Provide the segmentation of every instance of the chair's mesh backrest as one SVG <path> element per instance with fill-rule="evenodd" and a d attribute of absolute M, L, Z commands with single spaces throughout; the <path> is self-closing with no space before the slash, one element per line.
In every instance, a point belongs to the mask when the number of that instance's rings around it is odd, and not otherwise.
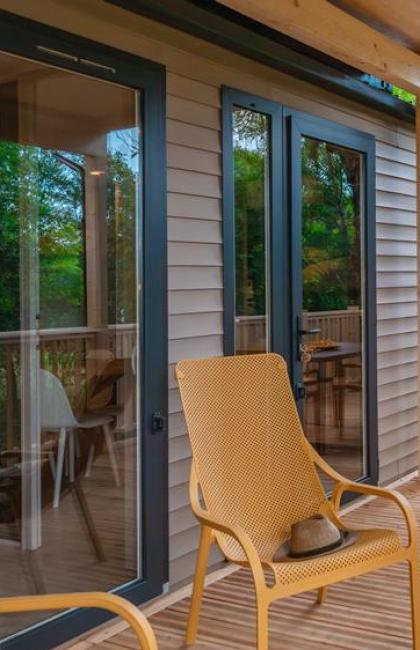
<path fill-rule="evenodd" d="M 77 427 L 77 422 L 75 418 L 68 398 L 64 388 L 60 380 L 52 373 L 44 369 L 40 369 L 39 373 L 40 403 L 40 424 L 42 429 L 47 430 L 49 429 L 54 430 L 62 428 L 73 428 Z"/>
<path fill-rule="evenodd" d="M 196 468 L 206 506 L 210 513 L 228 523 L 241 525 L 251 537 L 262 559 L 270 559 L 278 544 L 284 540 L 292 523 L 310 516 L 326 508 L 326 497 L 307 447 L 289 381 L 286 364 L 280 356 L 273 354 L 255 355 L 180 361 L 177 365 L 176 372 Z"/>

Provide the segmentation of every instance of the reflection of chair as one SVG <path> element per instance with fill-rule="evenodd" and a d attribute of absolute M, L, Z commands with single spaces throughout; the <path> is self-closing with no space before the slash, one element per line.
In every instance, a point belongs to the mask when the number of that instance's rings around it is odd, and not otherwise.
<path fill-rule="evenodd" d="M 113 398 L 114 386 L 110 385 L 104 386 L 103 390 L 97 390 L 98 377 L 100 377 L 104 368 L 113 360 L 113 354 L 109 349 L 98 348 L 88 351 L 86 358 L 86 371 L 88 380 L 87 391 L 87 396 L 86 411 L 95 411 L 102 410 L 108 407 Z"/>
<path fill-rule="evenodd" d="M 134 605 L 121 597 L 113 594 L 98 592 L 86 592 L 84 593 L 72 593 L 33 596 L 5 597 L 0 598 L 0 613 L 16 613 L 53 610 L 62 610 L 72 608 L 100 608 L 111 612 L 123 618 L 130 626 L 134 632 L 142 650 L 157 650 L 157 645 L 154 633 L 146 618 Z"/>
<path fill-rule="evenodd" d="M 270 603 L 278 599 L 317 588 L 320 603 L 325 598 L 327 586 L 404 560 L 409 562 L 412 600 L 412 614 L 415 650 L 420 650 L 420 612 L 418 606 L 420 595 L 416 541 L 416 521 L 409 503 L 398 493 L 364 484 L 353 483 L 335 472 L 314 450 L 304 436 L 290 384 L 286 364 L 279 355 L 267 354 L 182 361 L 177 364 L 176 373 L 193 454 L 190 488 L 190 497 L 194 513 L 201 524 L 201 538 L 186 643 L 193 643 L 196 636 L 207 559 L 211 543 L 218 544 L 228 560 L 251 569 L 255 587 L 257 603 L 257 649 L 268 649 L 268 612 Z M 339 515 L 340 499 L 345 491 L 381 496 L 395 503 L 404 514 L 409 536 L 407 546 L 403 546 L 399 534 L 393 529 L 365 529 L 360 531 L 354 544 L 333 553 L 294 562 L 274 562 L 273 558 L 280 545 L 287 540 L 291 524 L 322 512 L 341 529 L 345 527 Z M 327 499 L 316 469 L 317 465 L 337 483 L 331 500 Z M 273 586 L 266 583 L 264 567 L 274 580 Z M 200 498 L 199 487 L 205 506 Z"/>
<path fill-rule="evenodd" d="M 59 504 L 64 463 L 64 457 L 68 436 L 69 446 L 69 469 L 70 481 L 74 483 L 75 473 L 75 429 L 93 429 L 98 427 L 102 428 L 116 485 L 120 485 L 118 466 L 116 458 L 110 424 L 112 417 L 106 415 L 97 417 L 87 417 L 82 420 L 76 419 L 63 386 L 59 379 L 45 369 L 40 369 L 40 378 L 41 429 L 45 431 L 59 431 L 59 436 L 57 460 L 55 472 L 55 485 L 53 506 L 57 508 Z M 93 442 L 89 451 L 89 471 L 93 458 Z"/>
<path fill-rule="evenodd" d="M 362 379 L 362 366 L 361 361 L 353 361 L 343 360 L 341 364 L 341 374 L 333 380 L 333 399 L 335 418 L 336 423 L 339 428 L 340 435 L 342 434 L 344 425 L 345 415 L 346 395 L 354 393 L 362 393 L 363 386 Z"/>
<path fill-rule="evenodd" d="M 314 406 L 314 422 L 317 426 L 321 424 L 320 383 L 319 373 L 317 369 L 304 369 L 303 381 L 305 392 L 305 420 L 307 423 L 307 418 L 306 407 L 311 399 L 313 400 Z"/>

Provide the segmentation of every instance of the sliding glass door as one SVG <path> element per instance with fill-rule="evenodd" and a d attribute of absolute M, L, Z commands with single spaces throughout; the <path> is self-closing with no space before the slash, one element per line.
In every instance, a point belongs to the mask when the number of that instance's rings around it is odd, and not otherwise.
<path fill-rule="evenodd" d="M 153 453 L 144 442 L 147 432 L 144 382 L 154 379 L 146 375 L 145 341 L 145 296 L 143 291 L 145 236 L 145 128 L 143 91 L 2 53 L 0 57 L 0 258 L 2 281 L 0 285 L 0 530 L 2 595 L 36 594 L 63 591 L 110 590 L 129 583 L 142 584 L 151 573 L 143 548 L 149 542 L 143 490 L 145 461 L 153 466 Z M 43 614 L 1 617 L 0 639 L 11 637 L 46 616 Z M 165 406 L 158 398 L 155 408 L 164 414 Z M 162 382 L 162 367 L 154 368 Z M 159 489 L 153 498 L 160 499 Z"/>

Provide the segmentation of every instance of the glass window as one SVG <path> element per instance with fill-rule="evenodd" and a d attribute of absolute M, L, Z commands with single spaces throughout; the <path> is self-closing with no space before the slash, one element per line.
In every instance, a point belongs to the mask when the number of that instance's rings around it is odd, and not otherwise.
<path fill-rule="evenodd" d="M 139 472 L 139 315 L 138 285 L 142 184 L 142 131 L 138 92 L 7 55 L 0 54 L 0 446 L 0 528 L 2 596 L 67 591 L 108 590 L 142 576 L 140 559 Z M 1 639 L 48 615 L 3 616 L 0 631 Z"/>
<path fill-rule="evenodd" d="M 306 435 L 319 449 L 329 462 L 347 477 L 355 479 L 365 476 L 364 358 L 363 251 L 361 234 L 363 230 L 363 156 L 358 152 L 308 137 L 302 137 L 302 234 L 303 331 L 316 332 L 303 337 L 303 355 L 305 398 L 304 421 Z"/>
<path fill-rule="evenodd" d="M 265 114 L 239 107 L 234 107 L 233 114 L 234 205 L 235 223 L 235 305 L 235 353 L 241 354 L 265 352 L 269 349 L 268 322 L 268 299 L 267 272 L 269 196 L 269 172 L 270 146 L 269 142 L 270 118 Z"/>

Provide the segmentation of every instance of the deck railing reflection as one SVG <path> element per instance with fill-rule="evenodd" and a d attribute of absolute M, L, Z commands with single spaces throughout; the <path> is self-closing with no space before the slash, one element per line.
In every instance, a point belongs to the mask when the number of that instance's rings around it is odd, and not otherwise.
<path fill-rule="evenodd" d="M 31 331 L 0 332 L 0 411 L 4 414 L 0 421 L 0 447 L 9 449 L 19 443 L 20 434 L 19 429 L 20 411 L 19 386 L 21 374 L 21 352 L 23 343 L 32 341 L 39 351 L 39 366 L 53 372 L 63 384 L 76 415 L 80 415 L 87 409 L 87 387 L 89 380 L 107 360 L 120 359 L 127 370 L 126 374 L 136 374 L 136 345 L 137 327 L 132 324 L 110 326 L 103 328 L 68 328 Z"/>
<path fill-rule="evenodd" d="M 354 309 L 314 312 L 304 312 L 302 317 L 306 329 L 319 329 L 320 333 L 312 336 L 312 338 L 328 338 L 335 341 L 358 342 L 362 340 L 361 334 L 362 310 L 354 307 Z M 235 318 L 236 332 L 236 350 L 241 353 L 266 352 L 267 331 L 267 316 L 261 316 L 244 316 Z"/>

